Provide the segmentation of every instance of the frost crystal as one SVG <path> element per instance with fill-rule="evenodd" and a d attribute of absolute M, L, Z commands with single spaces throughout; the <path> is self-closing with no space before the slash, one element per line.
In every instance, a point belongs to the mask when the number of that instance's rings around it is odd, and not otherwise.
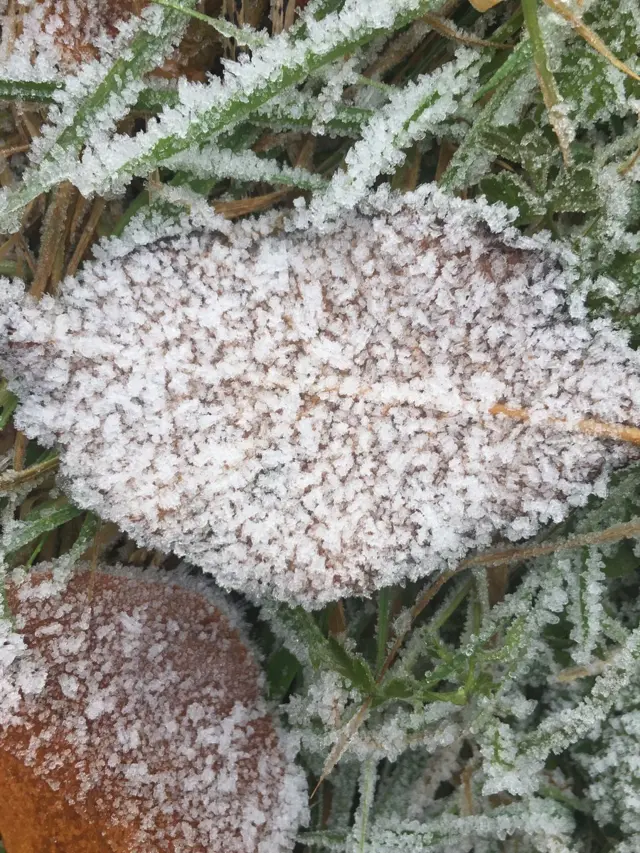
<path fill-rule="evenodd" d="M 0 777 L 7 811 L 0 807 L 0 829 L 10 848 L 14 831 L 22 843 L 26 832 L 31 833 L 34 851 L 49 843 L 73 850 L 98 850 L 87 842 L 68 843 L 78 823 L 100 836 L 99 849 L 128 850 L 132 853 L 224 851 L 230 853 L 279 853 L 293 846 L 293 834 L 306 810 L 304 775 L 293 764 L 290 745 L 276 728 L 261 699 L 261 675 L 239 631 L 205 591 L 205 587 L 172 574 L 169 581 L 149 573 L 125 574 L 123 569 L 84 570 L 72 578 L 63 593 L 42 596 L 39 587 L 49 588 L 47 571 L 32 572 L 22 584 L 9 586 L 9 598 L 20 634 L 30 654 L 37 655 L 46 678 L 37 692 L 21 682 L 0 691 L 3 726 L 0 735 Z M 19 780 L 24 773 L 31 782 L 27 791 L 37 801 L 37 785 L 48 784 L 35 825 L 12 825 L 22 808 Z M 0 648 L 2 666 L 10 649 L 5 638 Z"/>
<path fill-rule="evenodd" d="M 542 524 L 559 521 L 594 493 L 602 494 L 610 470 L 638 454 L 633 446 L 584 434 L 575 427 L 580 418 L 632 425 L 640 420 L 640 358 L 606 320 L 589 321 L 577 294 L 567 295 L 574 275 L 557 248 L 543 239 L 525 239 L 506 226 L 504 209 L 446 199 L 430 188 L 402 197 L 383 192 L 323 230 L 297 230 L 276 214 L 239 222 L 221 232 L 188 232 L 114 259 L 107 254 L 64 285 L 60 300 L 20 301 L 15 285 L 1 284 L 4 320 L 0 319 L 0 361 L 21 401 L 17 423 L 29 435 L 60 447 L 63 482 L 73 501 L 116 522 L 143 544 L 180 553 L 216 576 L 221 584 L 253 594 L 266 591 L 311 606 L 435 572 L 499 536 L 514 540 L 533 535 Z M 529 412 L 528 422 L 489 413 L 497 403 Z"/>
<path fill-rule="evenodd" d="M 640 711 L 634 710 L 620 716 L 613 716 L 605 727 L 599 749 L 593 754 L 577 754 L 578 759 L 592 779 L 588 794 L 594 808 L 594 816 L 600 825 L 605 827 L 614 823 L 626 834 L 640 833 L 640 753 L 638 748 L 640 741 Z"/>
<path fill-rule="evenodd" d="M 95 58 L 99 51 L 98 47 L 101 36 L 108 35 L 112 37 L 117 33 L 117 23 L 139 12 L 144 4 L 135 0 L 57 0 L 27 0 L 21 7 L 18 39 L 3 48 L 0 56 L 6 74 L 38 78 L 38 74 L 49 76 L 56 65 L 66 72 L 73 71 L 82 62 Z"/>

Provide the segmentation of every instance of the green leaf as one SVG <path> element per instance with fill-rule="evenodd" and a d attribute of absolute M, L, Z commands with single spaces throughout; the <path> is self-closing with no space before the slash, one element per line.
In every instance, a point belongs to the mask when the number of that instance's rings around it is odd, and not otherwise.
<path fill-rule="evenodd" d="M 18 402 L 18 398 L 13 393 L 6 389 L 4 389 L 0 394 L 0 406 L 2 410 L 0 413 L 0 430 L 5 428 L 17 406 Z"/>
<path fill-rule="evenodd" d="M 521 165 L 525 171 L 535 192 L 542 194 L 546 190 L 550 168 L 557 155 L 556 149 L 537 122 L 529 117 L 517 125 L 487 127 L 483 137 L 486 146 L 497 156 Z"/>
<path fill-rule="evenodd" d="M 379 689 L 378 699 L 383 700 L 409 700 L 414 698 L 420 690 L 420 684 L 415 679 L 407 677 L 396 677 L 385 681 Z"/>
<path fill-rule="evenodd" d="M 302 644 L 314 669 L 327 669 L 339 673 L 353 686 L 367 693 L 372 692 L 375 686 L 373 675 L 366 661 L 359 655 L 350 652 L 334 637 L 325 638 L 312 614 L 299 607 L 288 607 L 281 604 L 274 614 L 287 635 L 289 648 L 295 655 L 297 643 Z M 302 659 L 300 654 L 297 658 Z"/>
<path fill-rule="evenodd" d="M 285 647 L 281 647 L 270 656 L 267 665 L 267 680 L 270 699 L 280 702 L 284 699 L 296 677 L 301 671 L 301 667 L 299 662 L 293 654 Z"/>
<path fill-rule="evenodd" d="M 461 687 L 454 691 L 446 691 L 438 692 L 425 690 L 420 692 L 420 698 L 424 701 L 429 703 L 436 702 L 448 702 L 461 706 L 467 704 L 468 698 L 465 689 Z"/>
<path fill-rule="evenodd" d="M 485 134 L 496 125 L 496 118 L 500 111 L 507 108 L 513 113 L 513 123 L 516 123 L 526 104 L 526 100 L 522 97 L 535 89 L 535 78 L 528 74 L 528 66 L 519 69 L 513 76 L 503 80 L 498 86 L 490 101 L 485 106 L 472 125 L 451 160 L 440 181 L 441 188 L 451 192 L 459 190 L 478 182 L 484 174 L 488 172 L 493 159 L 492 152 L 488 152 L 485 143 Z"/>
<path fill-rule="evenodd" d="M 563 170 L 554 183 L 554 187 L 548 197 L 548 204 L 550 212 L 583 212 L 597 210 L 601 205 L 598 193 L 597 183 L 591 169 L 585 165 L 571 170 Z"/>
<path fill-rule="evenodd" d="M 375 688 L 375 682 L 370 667 L 362 657 L 349 651 L 334 637 L 328 637 L 328 645 L 333 662 L 333 669 L 341 674 L 354 686 L 366 693 L 372 692 Z"/>
<path fill-rule="evenodd" d="M 519 211 L 519 215 L 516 221 L 519 224 L 531 223 L 545 214 L 546 207 L 543 201 L 528 185 L 520 176 L 514 173 L 504 171 L 497 174 L 488 176 L 480 181 L 479 188 L 486 196 L 490 202 L 501 202 L 510 207 L 516 207 Z"/>
<path fill-rule="evenodd" d="M 623 114 L 627 112 L 626 99 L 620 97 L 620 90 L 614 83 L 609 73 L 610 66 L 607 60 L 583 42 L 576 42 L 563 54 L 561 67 L 556 73 L 558 87 L 563 98 L 577 106 L 579 118 L 592 120 L 609 117 L 611 109 L 622 110 Z"/>
<path fill-rule="evenodd" d="M 612 578 L 617 578 L 632 574 L 640 568 L 640 559 L 635 552 L 633 545 L 628 541 L 622 541 L 616 548 L 614 554 L 607 556 L 603 556 L 604 567 L 603 570 L 607 577 Z"/>

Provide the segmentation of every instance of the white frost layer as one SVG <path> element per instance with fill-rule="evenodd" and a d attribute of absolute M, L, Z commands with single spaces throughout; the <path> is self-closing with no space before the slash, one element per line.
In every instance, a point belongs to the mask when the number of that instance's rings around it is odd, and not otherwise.
<path fill-rule="evenodd" d="M 278 230 L 278 217 L 271 215 L 226 226 L 225 233 L 187 233 L 117 258 L 104 257 L 64 284 L 61 299 L 20 303 L 8 284 L 0 330 L 0 360 L 21 400 L 17 424 L 31 436 L 61 447 L 63 480 L 73 501 L 115 521 L 142 544 L 182 554 L 214 575 L 225 586 L 317 606 L 329 600 L 429 574 L 502 537 L 521 540 L 603 490 L 610 470 L 639 454 L 632 446 L 586 436 L 550 419 L 595 418 L 618 423 L 640 422 L 640 358 L 607 321 L 588 322 L 579 299 L 566 295 L 573 278 L 550 243 L 520 237 L 506 225 L 504 209 L 446 199 L 429 188 L 403 198 L 379 192 L 359 213 L 347 214 L 327 230 Z M 530 424 L 487 413 L 496 402 L 531 410 Z"/>
<path fill-rule="evenodd" d="M 261 695 L 264 679 L 235 625 L 237 617 L 226 604 L 221 611 L 204 586 L 174 573 L 128 571 L 118 567 L 95 571 L 83 567 L 63 590 L 50 583 L 48 572 L 35 571 L 9 593 L 18 633 L 12 635 L 0 621 L 0 748 L 25 764 L 91 823 L 99 825 L 109 847 L 140 853 L 210 853 L 283 853 L 293 847 L 295 831 L 308 810 L 304 773 L 294 763 L 294 745 L 271 718 Z"/>

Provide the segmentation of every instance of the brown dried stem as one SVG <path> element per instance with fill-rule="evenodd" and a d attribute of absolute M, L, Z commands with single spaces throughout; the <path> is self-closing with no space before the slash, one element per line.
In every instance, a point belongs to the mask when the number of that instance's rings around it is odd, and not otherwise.
<path fill-rule="evenodd" d="M 29 293 L 38 300 L 45 292 L 55 264 L 60 241 L 64 239 L 68 223 L 68 211 L 76 191 L 70 182 L 64 182 L 56 188 L 46 214 L 43 229 L 40 251 L 34 278 Z"/>
<path fill-rule="evenodd" d="M 628 442 L 640 445 L 640 428 L 624 425 L 612 424 L 592 419 L 582 419 L 575 424 L 575 429 L 587 435 Z M 531 417 L 530 412 L 523 408 L 510 407 L 502 404 L 496 404 L 489 409 L 489 413 L 493 415 L 501 415 L 525 422 L 530 421 Z M 566 419 L 551 417 L 543 422 L 573 427 Z"/>
<path fill-rule="evenodd" d="M 66 270 L 67 275 L 74 275 L 77 270 L 92 239 L 93 235 L 105 208 L 106 202 L 103 198 L 97 198 L 93 205 L 87 222 L 73 253 Z"/>

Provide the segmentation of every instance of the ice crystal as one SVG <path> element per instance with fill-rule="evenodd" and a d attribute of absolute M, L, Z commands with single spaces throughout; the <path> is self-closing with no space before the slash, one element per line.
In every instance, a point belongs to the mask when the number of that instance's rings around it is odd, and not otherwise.
<path fill-rule="evenodd" d="M 14 689 L 0 692 L 1 719 L 0 752 L 30 768 L 85 820 L 98 827 L 110 849 L 126 849 L 136 853 L 170 850 L 174 853 L 216 850 L 273 853 L 292 848 L 294 830 L 307 809 L 303 779 L 292 760 L 291 748 L 270 717 L 261 696 L 262 677 L 235 623 L 206 592 L 206 588 L 176 574 L 166 579 L 146 573 L 127 574 L 124 569 L 89 570 L 85 566 L 62 592 L 52 592 L 47 571 L 32 572 L 23 583 L 9 586 L 9 598 L 17 620 L 18 643 L 5 636 L 0 651 L 3 680 Z M 24 654 L 35 656 L 40 666 L 30 678 L 25 678 Z M 56 830 L 54 815 L 44 814 L 43 822 L 51 821 Z"/>
<path fill-rule="evenodd" d="M 16 422 L 29 436 L 60 447 L 62 480 L 72 500 L 119 524 L 143 544 L 185 555 L 227 586 L 255 594 L 261 590 L 311 606 L 437 571 L 500 536 L 515 540 L 534 535 L 542 524 L 559 521 L 594 493 L 602 494 L 610 471 L 638 454 L 633 446 L 581 433 L 575 426 L 582 419 L 634 424 L 640 415 L 640 358 L 607 320 L 589 321 L 579 296 L 568 293 L 574 274 L 549 240 L 523 238 L 506 226 L 504 209 L 448 199 L 428 188 L 403 198 L 384 191 L 322 230 L 297 231 L 275 214 L 226 226 L 221 232 L 188 232 L 113 259 L 106 254 L 63 285 L 60 300 L 21 301 L 17 284 L 3 283 L 0 359 L 21 402 Z M 528 422 L 489 413 L 496 403 L 527 411 Z"/>
<path fill-rule="evenodd" d="M 100 40 L 106 36 L 113 37 L 118 33 L 117 24 L 140 12 L 145 4 L 139 0 L 61 0 L 27 0 L 22 6 L 17 39 L 9 40 L 0 54 L 6 73 L 37 79 L 39 75 L 49 76 L 58 69 L 68 72 L 75 70 L 79 64 L 95 58 L 99 51 Z"/>
<path fill-rule="evenodd" d="M 614 823 L 626 834 L 640 833 L 640 761 L 638 748 L 640 735 L 640 711 L 633 710 L 628 713 L 612 717 L 604 728 L 601 740 L 595 753 L 591 750 L 589 754 L 577 754 L 591 781 L 587 794 L 593 805 L 595 818 L 603 828 Z"/>

